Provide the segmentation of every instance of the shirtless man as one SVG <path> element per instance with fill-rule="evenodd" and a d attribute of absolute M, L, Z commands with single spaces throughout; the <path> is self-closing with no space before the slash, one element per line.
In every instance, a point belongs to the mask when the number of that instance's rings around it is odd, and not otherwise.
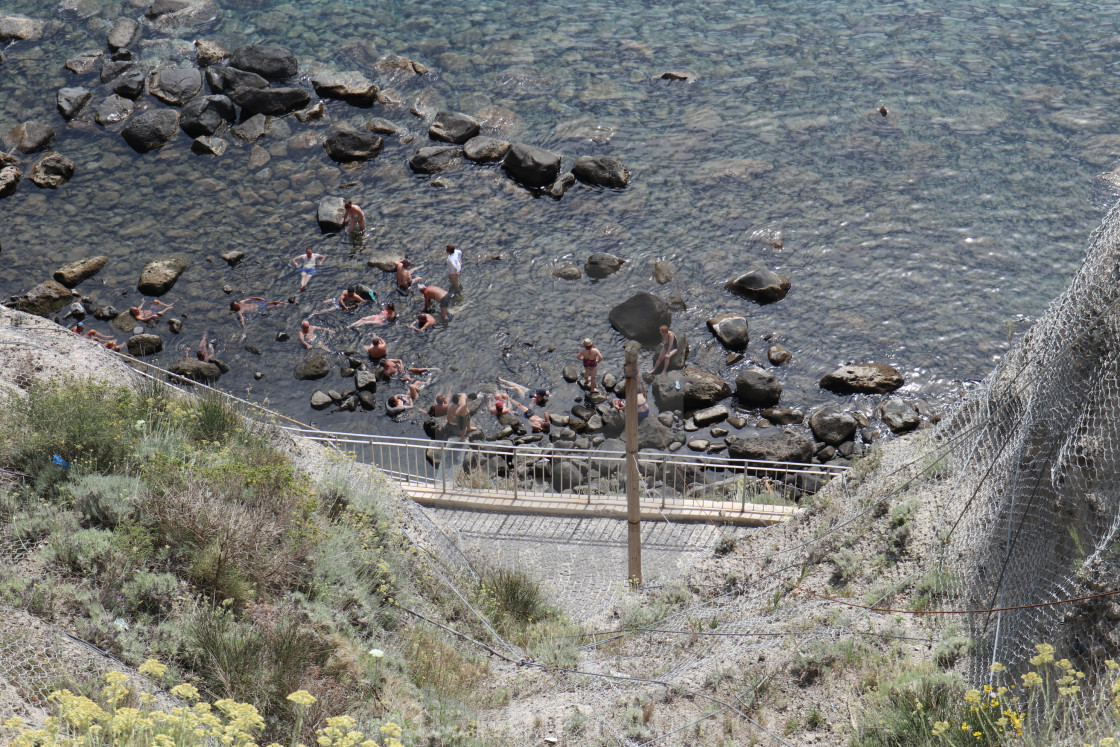
<path fill-rule="evenodd" d="M 309 321 L 304 320 L 301 325 L 298 335 L 301 342 L 306 348 L 310 349 L 314 346 L 320 348 L 329 352 L 329 349 L 324 346 L 318 339 L 318 332 L 325 332 L 330 331 L 326 328 L 311 325 Z"/>
<path fill-rule="evenodd" d="M 409 328 L 421 331 L 428 329 L 436 324 L 436 317 L 431 314 L 425 313 L 421 313 L 417 315 L 417 323 L 409 325 Z"/>
<path fill-rule="evenodd" d="M 350 312 L 362 303 L 368 300 L 358 293 L 355 285 L 345 289 L 337 299 L 333 297 L 323 300 L 326 307 L 312 313 L 315 315 L 325 313 L 338 309 Z"/>
<path fill-rule="evenodd" d="M 550 414 L 546 412 L 542 417 L 535 414 L 529 414 L 528 419 L 533 432 L 536 433 L 544 432 L 546 433 L 550 431 L 551 423 Z"/>
<path fill-rule="evenodd" d="M 159 318 L 165 313 L 173 307 L 173 304 L 167 304 L 157 299 L 152 299 L 152 311 L 146 311 L 143 309 L 146 299 L 145 299 L 137 306 L 130 308 L 129 313 L 138 322 L 145 323 Z M 154 310 L 156 305 L 165 307 L 158 311 Z"/>
<path fill-rule="evenodd" d="M 293 265 L 300 270 L 300 292 L 305 290 L 311 278 L 318 270 L 317 264 L 325 259 L 325 255 L 313 252 L 312 248 L 307 247 L 304 254 L 296 256 L 292 260 Z"/>
<path fill-rule="evenodd" d="M 390 397 L 387 402 L 387 413 L 390 417 L 394 417 L 406 410 L 413 408 L 418 397 L 419 391 L 423 388 L 423 384 L 416 382 L 410 382 L 408 394 L 401 394 Z"/>
<path fill-rule="evenodd" d="M 241 327 L 245 328 L 244 312 L 253 310 L 254 304 L 257 312 L 265 312 L 273 308 L 281 306 L 288 305 L 288 301 L 268 301 L 261 297 L 251 297 L 230 303 L 230 310 L 235 312 L 240 322 Z"/>
<path fill-rule="evenodd" d="M 513 412 L 515 408 L 519 408 L 522 413 L 528 412 L 530 409 L 511 399 L 508 394 L 502 392 L 492 395 L 491 402 L 488 407 L 489 411 L 497 417 L 507 412 Z"/>
<path fill-rule="evenodd" d="M 365 218 L 364 213 L 358 206 L 354 205 L 351 201 L 347 200 L 344 204 L 345 211 L 344 218 L 344 228 L 351 234 L 365 231 Z"/>
<path fill-rule="evenodd" d="M 451 290 L 456 291 L 460 290 L 459 278 L 462 267 L 462 251 L 453 245 L 447 245 L 446 249 L 447 255 L 446 263 L 448 270 L 449 285 Z"/>
<path fill-rule="evenodd" d="M 396 318 L 396 313 L 394 304 L 390 302 L 385 304 L 383 310 L 377 314 L 364 317 L 356 322 L 346 326 L 349 330 L 360 326 L 376 324 L 378 325 L 392 323 Z"/>
<path fill-rule="evenodd" d="M 518 398 L 523 397 L 530 392 L 529 388 L 511 381 L 498 377 L 498 381 L 501 386 L 515 393 Z M 532 391 L 530 401 L 534 404 L 541 406 L 546 405 L 551 394 L 547 389 L 541 388 Z"/>
<path fill-rule="evenodd" d="M 204 362 L 208 362 L 213 359 L 215 350 L 213 344 L 207 342 L 208 333 L 204 332 L 199 344 L 196 355 L 197 359 Z M 189 347 L 188 349 L 188 358 L 189 356 Z"/>
<path fill-rule="evenodd" d="M 450 406 L 447 412 L 447 422 L 458 429 L 460 438 L 465 440 L 469 432 L 478 428 L 471 426 L 470 419 L 470 414 L 467 404 L 467 396 L 464 392 L 456 395 L 454 403 Z"/>
<path fill-rule="evenodd" d="M 370 345 L 365 348 L 369 358 L 372 362 L 376 362 L 387 356 L 387 344 L 385 340 L 379 336 L 375 336 L 372 340 Z"/>
<path fill-rule="evenodd" d="M 447 291 L 434 285 L 426 285 L 418 284 L 417 287 L 421 291 L 424 302 L 423 310 L 428 313 L 430 305 L 433 301 L 438 302 L 441 319 L 445 322 L 449 321 L 448 313 L 448 309 L 450 305 L 451 297 Z"/>
<path fill-rule="evenodd" d="M 677 351 L 675 334 L 666 325 L 662 325 L 658 328 L 661 335 L 661 342 L 655 362 L 653 367 L 649 373 L 656 376 L 660 367 L 664 367 L 662 373 L 667 373 L 670 359 Z"/>
<path fill-rule="evenodd" d="M 411 270 L 412 264 L 407 258 L 403 258 L 395 263 L 395 277 L 398 290 L 402 292 L 407 292 L 411 287 L 414 281 L 418 281 L 422 279 L 420 276 L 413 277 Z"/>
<path fill-rule="evenodd" d="M 428 411 L 429 416 L 441 416 L 446 415 L 450 404 L 448 400 L 448 394 L 440 393 L 435 396 L 435 404 L 431 405 Z"/>
<path fill-rule="evenodd" d="M 597 369 L 598 364 L 603 360 L 603 356 L 594 346 L 593 342 L 588 338 L 584 338 L 581 344 L 582 348 L 577 355 L 577 359 L 581 361 L 584 368 L 585 377 L 584 381 L 588 384 L 592 393 L 599 392 L 596 381 Z"/>

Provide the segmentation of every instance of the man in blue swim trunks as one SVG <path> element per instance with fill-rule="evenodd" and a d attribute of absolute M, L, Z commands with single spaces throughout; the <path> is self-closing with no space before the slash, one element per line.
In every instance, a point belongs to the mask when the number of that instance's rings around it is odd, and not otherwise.
<path fill-rule="evenodd" d="M 318 263 L 324 260 L 325 256 L 321 254 L 313 252 L 312 248 L 307 247 L 304 254 L 296 256 L 292 260 L 293 265 L 301 272 L 299 291 L 304 291 L 313 275 L 317 272 L 317 268 Z"/>

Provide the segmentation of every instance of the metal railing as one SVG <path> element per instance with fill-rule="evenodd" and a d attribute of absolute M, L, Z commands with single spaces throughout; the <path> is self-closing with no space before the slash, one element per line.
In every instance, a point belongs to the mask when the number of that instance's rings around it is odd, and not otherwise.
<path fill-rule="evenodd" d="M 590 504 L 608 498 L 625 497 L 626 452 L 553 448 L 545 446 L 445 441 L 292 428 L 284 428 L 291 433 L 350 452 L 356 460 L 373 464 L 405 488 L 416 488 L 443 496 L 578 499 Z M 738 503 L 741 507 L 763 504 L 793 505 L 802 495 L 816 492 L 833 479 L 846 474 L 848 467 L 745 460 L 709 455 L 642 451 L 637 454 L 642 505 L 663 509 L 672 504 Z"/>

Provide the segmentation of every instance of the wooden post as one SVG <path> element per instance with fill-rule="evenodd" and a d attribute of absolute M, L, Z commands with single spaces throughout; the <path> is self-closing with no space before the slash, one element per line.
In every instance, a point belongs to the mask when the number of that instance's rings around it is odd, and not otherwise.
<path fill-rule="evenodd" d="M 639 497 L 639 474 L 637 461 L 638 439 L 637 435 L 638 423 L 638 355 L 641 347 L 638 342 L 632 341 L 625 344 L 625 359 L 624 364 L 626 408 L 625 412 L 626 482 L 628 530 L 628 581 L 633 589 L 642 585 L 640 508 Z"/>

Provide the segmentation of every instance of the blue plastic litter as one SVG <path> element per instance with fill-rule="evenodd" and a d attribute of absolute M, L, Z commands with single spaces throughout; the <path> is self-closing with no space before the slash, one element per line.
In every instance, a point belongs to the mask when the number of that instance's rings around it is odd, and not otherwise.
<path fill-rule="evenodd" d="M 69 469 L 70 465 L 65 459 L 58 455 L 52 455 L 52 462 L 57 465 L 65 469 Z"/>

